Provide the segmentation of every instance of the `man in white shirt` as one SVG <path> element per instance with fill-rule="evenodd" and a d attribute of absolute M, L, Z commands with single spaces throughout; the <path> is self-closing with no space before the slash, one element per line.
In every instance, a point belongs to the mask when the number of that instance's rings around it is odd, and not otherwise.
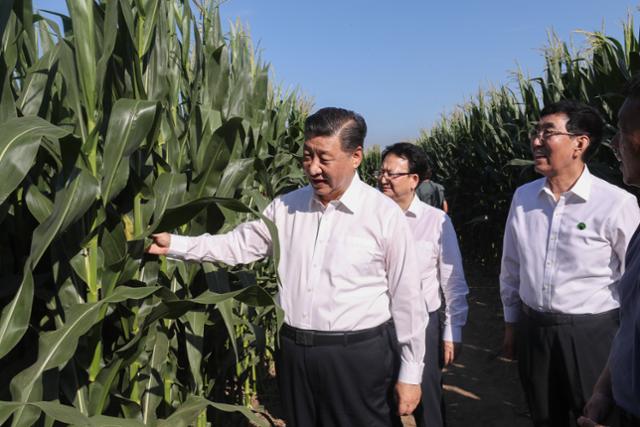
<path fill-rule="evenodd" d="M 535 169 L 543 178 L 519 187 L 514 194 L 505 230 L 500 282 L 505 321 L 504 354 L 510 358 L 516 350 L 521 379 L 535 426 L 553 426 L 572 425 L 584 406 L 604 364 L 618 326 L 618 282 L 624 270 L 624 259 L 628 243 L 640 220 L 638 205 L 633 195 L 592 175 L 584 163 L 600 144 L 603 130 L 602 120 L 596 110 L 584 104 L 573 101 L 562 101 L 544 108 L 531 140 Z"/>
<path fill-rule="evenodd" d="M 422 149 L 411 143 L 401 142 L 387 147 L 382 153 L 382 165 L 377 177 L 380 189 L 400 206 L 404 212 L 416 242 L 417 255 L 421 273 L 423 298 L 429 313 L 429 319 L 426 336 L 425 366 L 422 383 L 422 396 L 421 403 L 413 414 L 418 427 L 435 427 L 444 425 L 444 416 L 442 394 L 442 367 L 451 363 L 461 350 L 462 328 L 466 323 L 468 308 L 466 298 L 468 287 L 465 280 L 461 257 L 456 234 L 450 219 L 443 210 L 433 207 L 420 200 L 416 190 L 428 169 L 427 157 Z M 442 304 L 440 290 L 445 298 L 444 323 L 441 328 L 438 310 Z"/>
<path fill-rule="evenodd" d="M 285 313 L 285 324 L 280 333 L 280 346 L 276 355 L 276 368 L 281 398 L 287 422 L 294 426 L 388 426 L 397 419 L 394 413 L 410 414 L 419 403 L 424 351 L 424 329 L 427 321 L 426 310 L 420 300 L 420 281 L 412 236 L 402 212 L 395 203 L 361 181 L 356 172 L 361 160 L 366 127 L 364 119 L 352 111 L 336 108 L 323 108 L 306 119 L 303 167 L 311 185 L 276 198 L 265 210 L 263 214 L 277 225 L 280 256 L 278 268 L 281 284 L 278 300 Z M 272 239 L 264 222 L 256 220 L 241 225 L 225 235 L 189 237 L 164 234 L 156 235 L 148 252 L 191 261 L 220 261 L 231 265 L 251 262 L 269 255 L 273 247 Z M 393 392 L 394 348 L 397 339 L 402 349 L 399 377 L 395 387 L 397 406 L 392 408 L 389 399 Z"/>

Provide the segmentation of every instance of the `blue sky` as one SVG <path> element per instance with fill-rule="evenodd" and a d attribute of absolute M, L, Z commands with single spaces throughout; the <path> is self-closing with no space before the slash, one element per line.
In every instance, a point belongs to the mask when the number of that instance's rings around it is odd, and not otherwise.
<path fill-rule="evenodd" d="M 261 51 L 263 59 L 271 64 L 275 81 L 287 88 L 298 88 L 315 102 L 315 107 L 338 106 L 352 109 L 364 115 L 369 127 L 367 145 L 378 144 L 384 146 L 397 141 L 418 138 L 421 129 L 430 127 L 437 119 L 477 93 L 478 89 L 512 82 L 512 71 L 519 67 L 533 77 L 543 73 L 541 50 L 548 41 L 548 30 L 553 29 L 563 41 L 572 40 L 577 48 L 584 44 L 584 37 L 574 30 L 600 30 L 604 27 L 607 33 L 619 37 L 621 33 L 621 24 L 630 10 L 637 19 L 638 1 L 606 0 L 471 1 L 398 0 L 394 2 L 363 0 L 271 0 L 227 0 L 220 8 L 225 25 L 237 19 L 249 26 L 254 43 Z M 33 0 L 35 8 L 67 10 L 63 0 Z"/>

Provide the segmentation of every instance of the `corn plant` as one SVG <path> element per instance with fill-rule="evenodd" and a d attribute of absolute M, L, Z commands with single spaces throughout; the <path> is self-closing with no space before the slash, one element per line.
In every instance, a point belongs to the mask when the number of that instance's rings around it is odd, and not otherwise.
<path fill-rule="evenodd" d="M 303 184 L 299 165 L 305 109 L 296 96 L 271 87 L 268 67 L 255 54 L 248 34 L 237 24 L 226 39 L 222 34 L 217 4 L 177 0 L 67 0 L 69 16 L 61 16 L 61 26 L 46 12 L 35 13 L 30 0 L 5 0 L 0 11 L 0 259 L 0 307 L 0 355 L 5 383 L 0 388 L 0 422 L 18 426 L 59 422 L 81 425 L 230 425 L 250 420 L 262 426 L 266 422 L 248 407 L 273 344 L 274 331 L 282 317 L 272 298 L 278 284 L 273 264 L 277 262 L 277 247 L 271 261 L 233 270 L 217 264 L 193 265 L 144 255 L 145 239 L 153 232 L 168 231 L 191 234 L 224 232 L 248 218 L 255 218 L 273 196 Z"/>
<path fill-rule="evenodd" d="M 377 181 L 375 177 L 375 173 L 379 171 L 381 167 L 381 152 L 379 146 L 376 145 L 367 149 L 364 154 L 363 159 L 359 167 L 358 172 L 361 179 L 367 183 L 372 186 L 377 187 Z"/>
<path fill-rule="evenodd" d="M 515 73 L 516 90 L 506 86 L 480 92 L 475 98 L 440 121 L 431 129 L 422 132 L 418 141 L 435 165 L 435 172 L 446 188 L 451 214 L 456 226 L 465 258 L 489 266 L 496 267 L 500 258 L 503 228 L 513 192 L 517 186 L 538 177 L 531 168 L 528 134 L 538 119 L 542 106 L 562 99 L 576 99 L 594 106 L 600 111 L 606 122 L 605 148 L 616 129 L 617 113 L 624 99 L 623 93 L 626 82 L 640 70 L 640 52 L 632 18 L 630 15 L 623 28 L 624 40 L 619 41 L 600 32 L 586 32 L 587 48 L 575 51 L 551 33 L 549 46 L 544 50 L 546 67 L 543 77 L 529 78 L 519 71 Z M 618 185 L 622 185 L 618 164 L 609 149 L 600 149 L 588 164 L 593 173 Z"/>

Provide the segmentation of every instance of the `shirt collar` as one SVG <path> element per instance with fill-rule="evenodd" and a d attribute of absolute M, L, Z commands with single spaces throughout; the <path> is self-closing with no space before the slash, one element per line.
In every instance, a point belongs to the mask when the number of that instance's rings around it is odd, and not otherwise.
<path fill-rule="evenodd" d="M 336 203 L 342 206 L 352 213 L 356 212 L 360 204 L 363 187 L 365 184 L 361 181 L 357 172 L 356 171 L 349 186 L 339 199 L 329 203 Z M 318 200 L 312 188 L 309 207 L 312 209 L 313 205 L 322 206 L 322 203 Z"/>
<path fill-rule="evenodd" d="M 567 193 L 571 193 L 579 197 L 584 201 L 588 201 L 590 194 L 591 187 L 592 181 L 592 176 L 589 171 L 587 166 L 585 165 L 582 173 L 572 188 L 567 191 Z M 545 192 L 553 197 L 553 195 L 548 185 L 547 179 L 543 179 L 545 180 L 541 180 L 541 187 L 540 185 L 539 193 Z"/>
<path fill-rule="evenodd" d="M 414 217 L 418 217 L 422 212 L 423 211 L 423 207 L 417 195 L 414 195 L 414 196 L 411 203 L 405 212 L 406 217 L 407 216 Z"/>

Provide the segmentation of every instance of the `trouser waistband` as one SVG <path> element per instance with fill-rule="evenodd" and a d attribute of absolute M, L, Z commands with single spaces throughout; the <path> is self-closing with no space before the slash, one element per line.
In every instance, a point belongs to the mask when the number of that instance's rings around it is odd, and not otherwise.
<path fill-rule="evenodd" d="M 535 322 L 547 325 L 576 324 L 601 320 L 619 319 L 619 309 L 615 309 L 600 313 L 574 314 L 547 312 L 541 312 L 533 309 L 525 304 L 522 304 L 522 311 L 527 317 Z"/>
<path fill-rule="evenodd" d="M 299 345 L 310 346 L 341 345 L 348 345 L 364 341 L 381 335 L 388 328 L 393 326 L 392 320 L 390 320 L 380 325 L 371 328 L 354 331 L 345 331 L 341 332 L 308 330 L 293 327 L 287 324 L 283 324 L 280 330 L 280 335 L 293 340 Z"/>

